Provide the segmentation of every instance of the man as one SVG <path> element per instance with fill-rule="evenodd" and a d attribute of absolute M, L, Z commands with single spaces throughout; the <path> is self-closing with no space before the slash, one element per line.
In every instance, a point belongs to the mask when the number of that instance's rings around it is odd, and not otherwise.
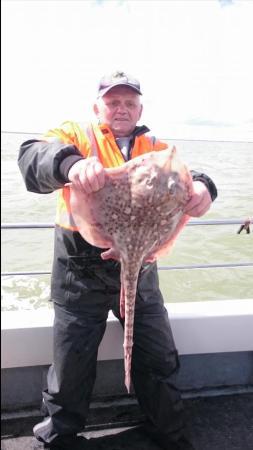
<path fill-rule="evenodd" d="M 43 392 L 43 405 L 46 415 L 45 420 L 34 427 L 35 437 L 50 448 L 60 449 L 84 448 L 85 441 L 76 436 L 84 428 L 96 372 L 97 351 L 105 330 L 107 316 L 110 308 L 119 319 L 120 268 L 118 261 L 103 261 L 100 256 L 102 250 L 88 244 L 79 234 L 71 214 L 68 183 L 72 183 L 88 193 L 101 189 L 105 181 L 105 167 L 116 167 L 128 160 L 146 152 L 164 150 L 168 145 L 145 134 L 150 130 L 144 126 L 136 126 L 142 112 L 140 82 L 121 71 L 101 78 L 94 110 L 99 122 L 86 127 L 72 122 L 66 122 L 59 128 L 50 131 L 44 141 L 33 140 L 22 143 L 19 156 L 19 166 L 29 191 L 47 193 L 59 189 L 55 235 L 55 250 L 53 267 L 51 296 L 54 303 L 55 316 L 54 329 L 54 364 L 50 367 L 48 375 L 48 389 Z M 159 288 L 156 263 L 152 263 L 142 269 L 139 277 L 135 311 L 133 356 L 132 361 L 132 379 L 135 391 L 141 407 L 147 418 L 146 429 L 149 434 L 164 450 L 193 449 L 185 437 L 180 394 L 172 382 L 171 376 L 178 368 L 178 358 L 167 314 Z M 216 187 L 208 176 L 192 171 L 194 192 L 185 210 L 189 216 L 200 217 L 206 212 L 217 195 Z"/>

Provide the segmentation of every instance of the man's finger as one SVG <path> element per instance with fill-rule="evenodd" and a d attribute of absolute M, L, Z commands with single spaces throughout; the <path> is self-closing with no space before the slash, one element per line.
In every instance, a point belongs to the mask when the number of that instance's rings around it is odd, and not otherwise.
<path fill-rule="evenodd" d="M 87 166 L 85 172 L 84 183 L 83 183 L 87 193 L 93 192 L 99 190 L 99 184 L 97 176 L 95 170 L 95 165 L 96 164 L 92 163 L 88 165 Z"/>
<path fill-rule="evenodd" d="M 204 203 L 203 202 L 196 205 L 195 205 L 191 208 L 184 211 L 187 215 L 194 217 L 200 217 L 204 215 L 209 209 L 210 207 L 210 202 Z"/>
<path fill-rule="evenodd" d="M 189 212 L 195 209 L 199 202 L 199 199 L 195 196 L 194 195 L 186 205 L 184 209 L 184 212 L 187 214 L 191 213 Z"/>
<path fill-rule="evenodd" d="M 96 174 L 98 183 L 99 189 L 103 188 L 105 183 L 105 172 L 104 168 L 100 162 L 96 162 L 94 167 L 95 173 Z"/>

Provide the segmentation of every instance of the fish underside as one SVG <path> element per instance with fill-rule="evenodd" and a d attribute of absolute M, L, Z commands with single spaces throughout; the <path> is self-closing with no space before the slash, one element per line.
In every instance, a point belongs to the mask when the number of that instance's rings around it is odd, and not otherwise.
<path fill-rule="evenodd" d="M 108 249 L 101 254 L 102 259 L 118 259 L 121 265 L 120 315 L 125 320 L 124 333 L 124 344 L 125 384 L 128 392 L 130 392 L 131 376 L 131 365 L 135 303 L 138 277 L 143 262 L 153 262 L 159 257 L 169 252 L 178 234 L 190 218 L 183 211 L 192 194 L 192 178 L 186 166 L 179 160 L 175 147 L 157 152 L 151 152 L 133 159 L 117 168 L 111 169 L 106 169 L 106 177 L 105 186 L 99 191 L 89 194 L 70 186 L 71 209 L 74 220 L 82 237 L 91 244 L 101 248 Z"/>

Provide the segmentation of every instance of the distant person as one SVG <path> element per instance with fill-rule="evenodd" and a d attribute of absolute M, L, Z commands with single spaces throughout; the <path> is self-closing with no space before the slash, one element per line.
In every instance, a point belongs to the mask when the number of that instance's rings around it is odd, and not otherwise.
<path fill-rule="evenodd" d="M 244 223 L 240 226 L 237 232 L 237 234 L 240 234 L 244 229 L 248 235 L 249 233 L 250 235 L 250 229 L 251 219 L 249 218 L 247 218 Z"/>
<path fill-rule="evenodd" d="M 102 250 L 90 245 L 81 237 L 72 218 L 69 200 L 69 188 L 66 184 L 70 182 L 89 193 L 101 189 L 105 181 L 105 167 L 118 167 L 128 160 L 146 152 L 167 149 L 167 144 L 147 135 L 149 129 L 145 126 L 136 126 L 142 114 L 140 82 L 124 72 L 117 72 L 101 79 L 94 108 L 98 121 L 87 126 L 73 122 L 66 122 L 58 128 L 49 131 L 45 139 L 26 141 L 21 145 L 18 162 L 28 190 L 37 193 L 48 193 L 58 190 L 57 214 L 55 230 L 55 249 L 52 275 L 51 296 L 55 311 L 54 334 L 54 362 L 48 373 L 48 389 L 43 392 L 43 404 L 45 419 L 34 427 L 34 435 L 40 443 L 34 448 L 68 449 L 85 449 L 88 440 L 76 435 L 84 429 L 96 373 L 97 351 L 105 330 L 109 309 L 119 318 L 120 264 L 112 260 L 102 260 L 100 256 Z M 159 287 L 156 263 L 150 263 L 139 275 L 134 328 L 134 341 L 131 378 L 140 406 L 146 417 L 145 430 L 163 450 L 189 450 L 194 448 L 186 437 L 181 397 L 171 377 L 179 367 L 178 355 L 174 342 L 167 313 Z M 209 176 L 192 171 L 194 193 L 185 210 L 191 217 L 199 217 L 206 213 L 217 195 L 216 187 Z"/>

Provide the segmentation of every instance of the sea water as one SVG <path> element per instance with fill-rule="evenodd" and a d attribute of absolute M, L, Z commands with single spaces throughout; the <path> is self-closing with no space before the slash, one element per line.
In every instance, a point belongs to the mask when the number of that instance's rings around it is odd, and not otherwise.
<path fill-rule="evenodd" d="M 201 219 L 245 219 L 253 216 L 253 142 L 188 141 L 170 139 L 167 143 L 176 145 L 180 157 L 190 168 L 207 173 L 214 181 L 218 189 L 218 197 L 207 214 Z M 253 225 L 251 234 L 236 234 L 240 225 L 226 225 L 206 226 L 186 226 L 179 237 L 170 255 L 158 261 L 158 266 L 192 265 L 253 262 Z M 253 267 L 239 267 L 237 268 L 223 268 L 159 271 L 160 286 L 166 302 L 201 301 L 246 298 L 253 299 Z M 53 223 L 55 216 L 56 193 L 43 195 L 27 192 L 17 165 L 17 159 L 20 144 L 26 140 L 40 137 L 32 134 L 2 133 L 2 223 L 25 223 L 34 222 Z M 2 231 L 2 272 L 19 271 L 50 271 L 53 255 L 53 229 L 12 229 Z M 50 296 L 50 275 L 31 275 L 27 276 L 2 276 L 2 310 L 29 309 L 47 307 Z"/>

